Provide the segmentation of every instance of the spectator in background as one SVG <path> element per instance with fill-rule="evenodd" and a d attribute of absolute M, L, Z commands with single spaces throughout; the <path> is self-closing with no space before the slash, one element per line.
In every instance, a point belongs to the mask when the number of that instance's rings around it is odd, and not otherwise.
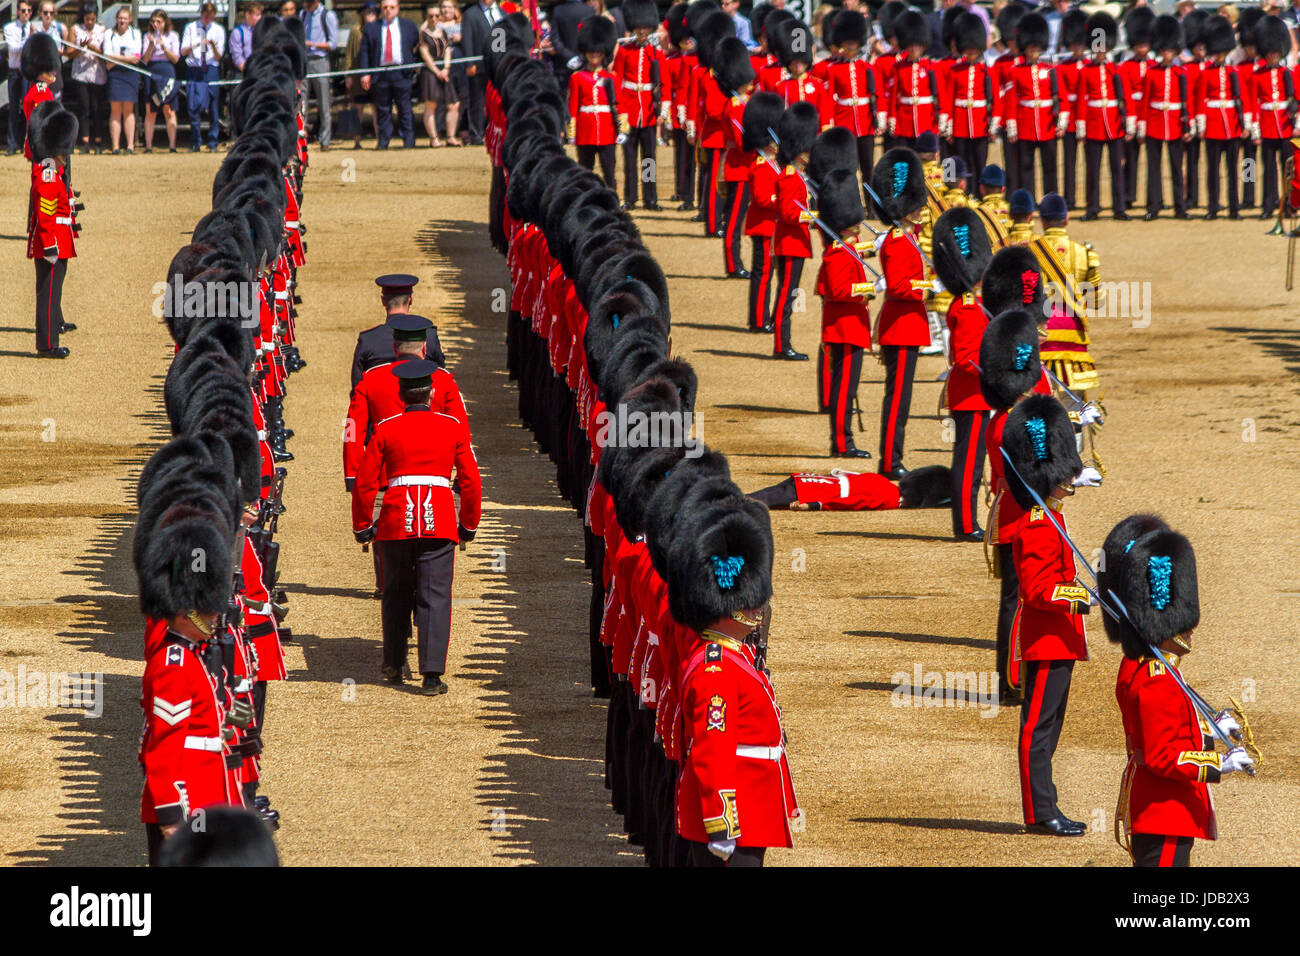
<path fill-rule="evenodd" d="M 107 79 L 107 97 L 109 105 L 109 132 L 110 146 L 114 154 L 121 154 L 121 134 L 125 131 L 126 152 L 132 155 L 136 128 L 135 106 L 139 96 L 140 74 L 124 66 L 139 66 L 142 52 L 142 39 L 138 30 L 133 26 L 130 7 L 120 7 L 117 12 L 114 28 L 104 37 L 102 53 L 110 60 L 106 63 Z"/>
<path fill-rule="evenodd" d="M 155 11 L 150 18 L 150 31 L 144 38 L 141 59 L 151 73 L 144 125 L 145 153 L 151 153 L 157 113 L 161 109 L 165 122 L 170 152 L 176 152 L 177 118 L 175 110 L 178 94 L 175 65 L 180 58 L 180 41 L 166 12 L 160 9 Z M 172 90 L 157 107 L 152 96 L 161 96 L 169 79 L 173 82 Z"/>
<path fill-rule="evenodd" d="M 462 129 L 467 128 L 466 112 L 460 106 L 468 100 L 468 81 L 465 62 L 454 62 L 463 57 L 462 34 L 463 30 L 461 9 L 455 0 L 442 0 L 440 10 L 441 28 L 450 45 L 451 67 L 451 85 L 456 98 L 456 110 L 457 120 L 454 127 L 449 124 L 447 128 L 448 145 L 459 146 L 465 145 L 459 137 Z"/>
<path fill-rule="evenodd" d="M 379 21 L 365 25 L 360 52 L 360 69 L 376 68 L 374 73 L 361 75 L 362 87 L 371 92 L 376 115 L 377 149 L 387 149 L 393 132 L 392 109 L 396 107 L 399 131 L 405 148 L 414 148 L 414 127 L 411 101 L 413 76 L 409 70 L 395 68 L 417 62 L 418 27 L 408 19 L 399 16 L 399 0 L 381 0 Z"/>
<path fill-rule="evenodd" d="M 192 139 L 191 151 L 198 152 L 202 139 L 202 122 L 205 115 L 209 118 L 208 152 L 215 152 L 219 135 L 219 105 L 220 87 L 213 85 L 219 78 L 220 63 L 225 50 L 225 29 L 215 21 L 217 7 L 209 0 L 205 0 L 200 7 L 200 18 L 186 25 L 181 42 L 181 55 L 185 56 L 187 71 L 186 92 Z"/>
<path fill-rule="evenodd" d="M 722 0 L 722 10 L 731 17 L 736 26 L 736 35 L 751 53 L 757 52 L 760 48 L 753 36 L 751 23 L 747 17 L 740 13 L 740 0 Z"/>
<path fill-rule="evenodd" d="M 279 15 L 282 19 L 292 18 L 297 16 L 298 10 L 295 0 L 285 0 L 280 5 L 278 9 Z"/>
<path fill-rule="evenodd" d="M 359 10 L 360 24 L 350 32 L 344 55 L 343 66 L 345 70 L 358 69 L 361 45 L 366 25 L 374 23 L 378 16 L 378 6 L 371 0 L 367 0 Z M 359 75 L 348 76 L 349 108 L 356 120 L 354 149 L 360 149 L 362 137 L 362 119 L 365 104 L 370 103 L 370 95 L 362 86 Z M 377 132 L 374 115 L 372 111 L 372 131 Z"/>
<path fill-rule="evenodd" d="M 73 56 L 71 66 L 71 103 L 78 118 L 81 152 L 101 152 L 104 144 L 107 113 L 107 70 L 103 60 L 96 56 L 69 48 Z M 103 43 L 108 30 L 97 22 L 98 14 L 94 0 L 83 0 L 80 9 L 80 22 L 74 25 L 72 43 L 98 53 L 103 52 Z"/>
<path fill-rule="evenodd" d="M 303 22 L 307 55 L 307 107 L 314 92 L 317 104 L 318 128 L 318 141 L 322 151 L 328 151 L 332 136 L 330 77 L 318 75 L 330 71 L 330 54 L 338 45 L 338 24 L 336 14 L 325 8 L 319 0 L 305 0 L 301 18 Z"/>
<path fill-rule="evenodd" d="M 466 57 L 481 57 L 489 44 L 491 28 L 504 16 L 496 0 L 479 0 L 467 8 L 464 14 L 462 34 L 462 45 Z M 486 96 L 487 78 L 481 62 L 470 62 L 466 67 L 468 86 L 467 118 L 470 145 L 482 145 L 486 121 Z"/>
<path fill-rule="evenodd" d="M 459 116 L 459 101 L 456 97 L 450 74 L 451 46 L 441 28 L 441 2 L 432 0 L 425 5 L 426 20 L 420 28 L 419 51 L 425 67 L 420 72 L 420 93 L 425 105 L 423 120 L 432 148 L 441 148 L 444 144 L 438 133 L 439 127 L 445 123 L 448 139 L 454 138 Z"/>
<path fill-rule="evenodd" d="M 550 38 L 554 53 L 554 71 L 560 90 L 567 90 L 570 73 L 581 68 L 583 60 L 577 51 L 577 36 L 579 24 L 594 14 L 594 10 L 581 0 L 565 0 L 552 9 L 550 17 L 551 31 Z"/>
<path fill-rule="evenodd" d="M 1073 0 L 1051 0 L 1052 10 L 1044 15 L 1049 31 L 1049 46 L 1044 55 L 1050 59 L 1063 52 L 1060 47 L 1059 41 L 1062 17 L 1074 6 Z"/>
<path fill-rule="evenodd" d="M 4 25 L 3 34 L 7 46 L 8 76 L 7 80 L 9 109 L 7 152 L 9 156 L 15 154 L 26 139 L 26 121 L 21 105 L 27 90 L 27 85 L 21 69 L 21 54 L 23 46 L 34 28 L 31 19 L 33 8 L 29 0 L 20 0 L 17 6 L 17 17 Z"/>
<path fill-rule="evenodd" d="M 255 0 L 243 6 L 243 21 L 231 31 L 228 48 L 233 66 L 240 74 L 244 71 L 246 62 L 252 52 L 252 41 L 253 31 L 263 14 L 265 5 L 259 0 Z"/>
<path fill-rule="evenodd" d="M 598 14 L 612 21 L 616 27 L 617 36 L 623 37 L 627 32 L 621 4 L 611 9 L 607 5 L 604 0 L 586 0 L 587 4 Z"/>
<path fill-rule="evenodd" d="M 64 39 L 64 26 L 56 17 L 57 10 L 55 0 L 40 0 L 37 7 L 38 21 L 33 27 L 34 32 L 44 32 L 54 37 L 57 42 Z M 64 85 L 62 70 L 55 74 L 55 80 L 52 89 L 56 99 L 61 99 Z M 58 42 L 59 49 L 63 50 L 62 44 Z"/>

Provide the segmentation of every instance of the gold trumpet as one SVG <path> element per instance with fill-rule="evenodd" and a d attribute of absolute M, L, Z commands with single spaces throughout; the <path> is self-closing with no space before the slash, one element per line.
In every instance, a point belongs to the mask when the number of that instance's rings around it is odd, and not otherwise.
<path fill-rule="evenodd" d="M 1240 726 L 1241 744 L 1254 761 L 1256 770 L 1262 769 L 1265 761 L 1261 750 L 1254 741 L 1252 729 L 1249 721 L 1239 702 L 1235 698 L 1230 696 L 1229 700 L 1232 707 L 1232 712 Z"/>

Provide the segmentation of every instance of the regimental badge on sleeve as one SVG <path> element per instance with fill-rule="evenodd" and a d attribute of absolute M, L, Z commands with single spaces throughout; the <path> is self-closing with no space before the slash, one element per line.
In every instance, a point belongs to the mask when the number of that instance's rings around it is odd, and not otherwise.
<path fill-rule="evenodd" d="M 715 694 L 710 699 L 706 717 L 707 721 L 706 730 L 715 730 L 726 733 L 726 702 L 721 696 Z"/>
<path fill-rule="evenodd" d="M 183 650 L 179 645 L 173 644 L 168 647 L 166 663 L 172 666 L 183 664 Z"/>

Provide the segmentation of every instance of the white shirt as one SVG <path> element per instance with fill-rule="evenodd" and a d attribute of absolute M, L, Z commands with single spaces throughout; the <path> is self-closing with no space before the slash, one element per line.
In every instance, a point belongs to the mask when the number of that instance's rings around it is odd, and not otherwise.
<path fill-rule="evenodd" d="M 73 81 L 102 85 L 107 82 L 107 69 L 102 60 L 92 54 L 81 53 L 72 60 L 71 73 Z M 74 24 L 72 43 L 84 47 L 92 43 L 100 47 L 108 30 L 101 24 L 97 23 L 89 31 L 81 24 Z"/>
<path fill-rule="evenodd" d="M 190 52 L 184 59 L 188 66 L 202 69 L 205 65 L 218 65 L 225 50 L 225 30 L 216 20 L 206 26 L 198 19 L 187 24 L 182 35 L 180 49 L 191 48 Z M 205 41 L 215 41 L 215 52 Z"/>
<path fill-rule="evenodd" d="M 109 31 L 104 39 L 102 50 L 107 55 L 128 58 L 137 62 L 143 51 L 141 33 L 132 25 L 124 34 L 119 34 L 114 30 Z"/>
<path fill-rule="evenodd" d="M 400 64 L 409 61 L 404 58 L 404 54 L 399 17 L 394 17 L 392 21 L 388 23 L 381 21 L 380 54 L 381 65 L 394 64 Z M 385 59 L 385 50 L 388 42 L 385 35 L 387 33 L 392 35 L 392 60 Z"/>
<path fill-rule="evenodd" d="M 484 14 L 489 26 L 495 25 L 502 17 L 501 9 L 497 3 L 493 2 L 489 7 L 481 4 Z"/>
<path fill-rule="evenodd" d="M 29 20 L 26 24 L 21 24 L 15 19 L 4 25 L 3 33 L 8 49 L 8 65 L 11 70 L 21 69 L 21 52 L 26 40 L 37 26 Z"/>

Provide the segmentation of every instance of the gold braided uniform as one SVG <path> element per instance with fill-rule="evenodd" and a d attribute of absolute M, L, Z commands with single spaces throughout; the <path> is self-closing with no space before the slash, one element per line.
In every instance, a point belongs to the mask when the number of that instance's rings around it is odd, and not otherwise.
<path fill-rule="evenodd" d="M 1080 392 L 1096 389 L 1100 383 L 1094 360 L 1089 351 L 1088 316 L 1083 309 L 1064 310 L 1057 308 L 1049 321 L 1047 340 L 1041 350 L 1041 357 L 1055 375 L 1073 391 Z M 1045 282 L 1054 282 L 1051 266 L 1057 263 L 1074 289 L 1064 289 L 1065 295 L 1062 301 L 1069 302 L 1072 294 L 1086 307 L 1094 308 L 1101 305 L 1099 258 L 1091 245 L 1071 239 L 1064 228 L 1047 228 L 1041 240 L 1029 246 L 1040 260 Z M 1044 262 L 1044 246 L 1051 251 L 1054 262 Z"/>
<path fill-rule="evenodd" d="M 1007 245 L 1024 245 L 1039 237 L 1038 236 L 1032 224 L 1028 222 L 1012 222 L 1009 228 Z"/>

